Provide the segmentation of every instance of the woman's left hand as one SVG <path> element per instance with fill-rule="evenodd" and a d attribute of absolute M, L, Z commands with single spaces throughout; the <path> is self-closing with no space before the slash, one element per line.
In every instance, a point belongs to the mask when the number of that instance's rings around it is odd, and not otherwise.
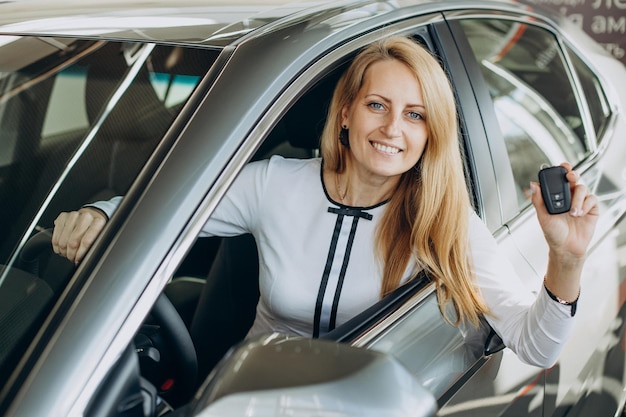
<path fill-rule="evenodd" d="M 580 175 L 572 169 L 569 163 L 560 164 L 567 170 L 566 177 L 569 183 L 571 192 L 571 208 L 569 212 L 557 215 L 550 215 L 545 206 L 538 183 L 531 183 L 532 197 L 532 202 L 536 210 L 538 219 L 549 247 L 552 255 L 557 255 L 560 259 L 583 260 L 586 254 L 588 246 L 592 238 L 599 215 L 599 209 L 596 196 L 589 193 L 586 186 L 578 182 Z"/>

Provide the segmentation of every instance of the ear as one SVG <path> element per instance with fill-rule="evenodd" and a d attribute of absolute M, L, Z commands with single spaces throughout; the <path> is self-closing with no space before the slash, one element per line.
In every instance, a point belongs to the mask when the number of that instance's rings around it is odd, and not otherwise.
<path fill-rule="evenodd" d="M 348 106 L 344 106 L 341 111 L 340 116 L 341 122 L 341 126 L 345 126 L 349 128 L 349 121 L 348 117 L 349 113 L 349 108 Z"/>

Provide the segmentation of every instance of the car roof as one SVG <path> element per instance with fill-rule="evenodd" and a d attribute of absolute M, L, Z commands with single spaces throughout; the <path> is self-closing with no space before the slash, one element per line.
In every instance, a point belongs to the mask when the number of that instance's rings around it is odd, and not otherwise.
<path fill-rule="evenodd" d="M 235 41 L 251 32 L 276 21 L 303 11 L 332 3 L 340 5 L 345 2 L 333 2 L 328 0 L 295 2 L 286 0 L 149 0 L 98 0 L 86 2 L 79 0 L 58 0 L 51 4 L 48 0 L 21 0 L 0 3 L 0 34 L 23 34 L 51 36 L 69 36 L 180 43 L 224 45 L 226 39 L 231 42 Z M 362 0 L 359 4 L 371 3 L 373 0 Z"/>
<path fill-rule="evenodd" d="M 288 12 L 279 8 L 285 1 L 273 0 L 263 2 L 251 0 L 239 2 L 234 6 L 226 1 L 196 1 L 184 0 L 180 2 L 168 1 L 117 0 L 86 2 L 71 0 L 64 0 L 44 4 L 37 0 L 20 0 L 22 1 L 0 4 L 0 33 L 86 37 L 184 43 L 202 43 L 231 26 L 239 36 L 262 25 L 284 16 Z M 241 22 L 245 22 L 249 24 L 242 27 Z"/>
<path fill-rule="evenodd" d="M 423 7 L 425 12 L 457 8 L 504 7 L 513 7 L 516 3 L 506 0 L 486 1 L 398 0 L 383 2 L 376 0 L 346 0 L 342 1 L 324 0 L 311 1 L 265 0 L 94 0 L 87 2 L 80 0 L 9 0 L 0 2 L 0 35 L 22 35 L 53 36 L 144 41 L 165 43 L 222 46 L 237 42 L 273 24 L 286 25 L 301 21 L 330 21 L 333 17 L 342 16 L 336 19 L 336 25 L 344 25 L 353 18 L 362 18 L 365 10 L 370 16 L 406 6 Z"/>

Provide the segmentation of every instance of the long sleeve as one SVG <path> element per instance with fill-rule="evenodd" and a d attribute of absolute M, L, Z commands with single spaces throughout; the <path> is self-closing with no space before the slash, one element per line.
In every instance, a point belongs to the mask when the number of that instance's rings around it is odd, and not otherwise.
<path fill-rule="evenodd" d="M 270 168 L 269 159 L 250 163 L 246 165 L 235 181 L 203 228 L 200 236 L 234 236 L 246 233 L 252 232 L 257 223 L 256 216 L 259 212 L 262 201 L 262 196 L 265 189 L 265 181 Z M 123 197 L 117 196 L 107 200 L 88 204 L 86 207 L 93 207 L 102 211 L 110 218 L 118 207 Z"/>
<path fill-rule="evenodd" d="M 267 186 L 268 177 L 272 169 L 272 159 L 250 162 L 243 169 L 216 208 L 202 230 L 201 236 L 233 236 L 248 233 L 254 233 L 257 229 L 259 222 L 259 215 L 262 211 L 263 199 Z"/>
<path fill-rule="evenodd" d="M 506 346 L 513 350 L 521 360 L 529 364 L 545 368 L 551 366 L 556 362 L 564 344 L 573 330 L 574 320 L 571 316 L 570 308 L 551 300 L 543 286 L 539 287 L 536 295 L 532 293 L 523 285 L 509 261 L 481 220 L 472 211 L 470 223 L 470 241 L 477 282 L 482 295 L 490 310 L 486 319 L 503 340 Z"/>
<path fill-rule="evenodd" d="M 115 196 L 109 200 L 105 200 L 92 203 L 86 205 L 85 207 L 93 207 L 98 209 L 102 211 L 110 219 L 113 214 L 119 205 L 123 197 L 121 196 Z"/>

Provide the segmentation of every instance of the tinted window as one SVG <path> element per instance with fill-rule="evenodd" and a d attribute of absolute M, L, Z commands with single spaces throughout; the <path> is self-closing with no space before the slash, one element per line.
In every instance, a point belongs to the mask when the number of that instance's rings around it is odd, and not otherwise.
<path fill-rule="evenodd" d="M 0 163 L 0 196 L 3 202 L 0 220 L 4 232 L 0 246 L 0 263 L 4 263 L 34 218 L 50 191 L 54 191 L 48 210 L 37 222 L 38 228 L 49 228 L 58 211 L 74 209 L 91 200 L 125 192 L 175 117 L 178 111 L 217 55 L 216 51 L 127 43 L 58 40 L 49 42 L 18 38 L 9 40 L 0 50 L 0 147 L 3 157 Z M 12 62 L 14 48 L 19 48 L 21 54 L 17 62 Z M 62 183 L 57 184 L 61 176 L 66 176 Z"/>
<path fill-rule="evenodd" d="M 512 21 L 475 19 L 461 22 L 480 67 L 492 98 L 497 118 L 508 152 L 518 193 L 518 203 L 521 210 L 529 204 L 529 182 L 537 180 L 537 172 L 543 164 L 555 165 L 567 160 L 575 165 L 589 154 L 581 112 L 576 98 L 575 89 L 560 46 L 553 34 L 541 28 Z"/>
<path fill-rule="evenodd" d="M 50 228 L 59 212 L 74 210 L 91 201 L 125 193 L 202 77 L 216 59 L 219 50 L 187 49 L 149 44 L 63 39 L 0 37 L 0 231 L 0 334 L 4 335 L 0 344 L 0 374 L 12 366 L 56 298 L 63 290 L 73 270 L 55 260 L 27 264 L 16 258 L 26 240 L 37 231 Z"/>

